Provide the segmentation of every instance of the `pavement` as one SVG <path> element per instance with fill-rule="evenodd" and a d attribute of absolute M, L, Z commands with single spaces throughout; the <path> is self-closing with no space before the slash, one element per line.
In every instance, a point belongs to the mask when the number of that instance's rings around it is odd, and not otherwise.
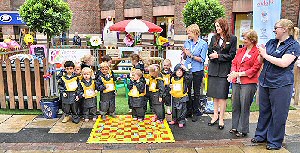
<path fill-rule="evenodd" d="M 211 120 L 211 114 L 206 114 L 200 117 L 197 122 L 192 122 L 189 118 L 186 125 L 183 129 L 173 125 L 170 126 L 175 138 L 175 143 L 162 143 L 140 144 L 88 144 L 86 143 L 94 123 L 92 121 L 88 122 L 81 122 L 78 124 L 74 124 L 70 122 L 66 123 L 61 123 L 62 118 L 46 119 L 41 116 L 31 115 L 0 115 L 0 152 L 11 153 L 26 152 L 101 152 L 106 153 L 113 152 L 137 153 L 141 152 L 154 153 L 168 152 L 181 153 L 192 153 L 207 152 L 211 153 L 218 152 L 228 153 L 233 152 L 258 153 L 271 152 L 265 149 L 265 144 L 254 144 L 249 141 L 253 137 L 256 126 L 258 116 L 258 112 L 251 112 L 250 119 L 250 133 L 245 138 L 238 138 L 229 133 L 231 126 L 231 113 L 226 112 L 225 115 L 225 126 L 224 130 L 219 130 L 216 126 L 210 127 L 206 125 Z M 300 152 L 300 110 L 291 110 L 289 113 L 286 129 L 286 134 L 283 149 L 274 152 L 290 152 L 295 153 Z"/>

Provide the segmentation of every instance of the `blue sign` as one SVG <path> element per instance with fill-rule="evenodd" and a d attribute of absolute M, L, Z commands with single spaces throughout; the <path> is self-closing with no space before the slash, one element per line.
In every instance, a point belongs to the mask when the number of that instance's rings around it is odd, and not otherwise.
<path fill-rule="evenodd" d="M 0 12 L 0 25 L 25 25 L 25 24 L 22 20 L 18 12 Z"/>

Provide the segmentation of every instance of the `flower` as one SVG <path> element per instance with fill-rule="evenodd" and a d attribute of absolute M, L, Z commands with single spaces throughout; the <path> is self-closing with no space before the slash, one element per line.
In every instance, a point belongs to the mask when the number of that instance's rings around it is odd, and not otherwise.
<path fill-rule="evenodd" d="M 26 34 L 24 38 L 24 40 L 27 46 L 28 44 L 29 43 L 33 43 L 34 39 L 33 41 L 33 36 L 30 34 Z"/>
<path fill-rule="evenodd" d="M 96 36 L 92 36 L 90 39 L 91 45 L 92 46 L 96 47 L 102 44 L 102 42 L 100 38 L 101 37 Z"/>

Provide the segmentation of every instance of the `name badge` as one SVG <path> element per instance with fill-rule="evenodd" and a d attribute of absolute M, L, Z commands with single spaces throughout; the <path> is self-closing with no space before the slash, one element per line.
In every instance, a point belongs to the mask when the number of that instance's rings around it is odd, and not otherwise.
<path fill-rule="evenodd" d="M 188 64 L 188 69 L 191 69 L 192 68 L 192 64 L 190 64 L 192 63 Z"/>
<path fill-rule="evenodd" d="M 182 85 L 180 84 L 173 84 L 173 90 L 176 91 L 181 91 L 182 89 Z"/>
<path fill-rule="evenodd" d="M 113 89 L 114 91 L 114 84 L 107 84 L 106 86 L 106 90 L 112 91 Z"/>
<path fill-rule="evenodd" d="M 92 89 L 90 89 L 86 91 L 87 96 L 94 96 L 95 95 L 95 91 Z"/>

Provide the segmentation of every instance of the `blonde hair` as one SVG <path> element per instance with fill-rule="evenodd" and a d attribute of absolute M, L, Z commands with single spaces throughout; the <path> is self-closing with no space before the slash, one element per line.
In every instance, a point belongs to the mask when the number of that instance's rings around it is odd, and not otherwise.
<path fill-rule="evenodd" d="M 143 60 L 144 66 L 145 67 L 147 67 L 151 65 L 152 63 L 150 59 L 145 59 Z"/>
<path fill-rule="evenodd" d="M 110 68 L 108 62 L 102 62 L 100 65 L 100 69 L 104 67 L 108 67 L 109 70 Z"/>
<path fill-rule="evenodd" d="M 258 40 L 258 37 L 257 32 L 251 29 L 247 31 L 242 34 L 242 36 L 248 38 L 251 42 L 252 44 L 256 45 Z"/>
<path fill-rule="evenodd" d="M 144 76 L 143 75 L 143 73 L 140 69 L 136 69 L 134 72 L 134 74 L 138 75 L 140 77 Z"/>
<path fill-rule="evenodd" d="M 186 31 L 188 31 L 198 36 L 200 35 L 200 29 L 198 25 L 197 24 L 193 24 L 188 26 Z"/>
<path fill-rule="evenodd" d="M 94 74 L 92 69 L 88 67 L 84 67 L 81 71 L 81 74 L 83 78 L 83 74 L 88 73 L 90 73 L 91 78 L 94 78 Z"/>
<path fill-rule="evenodd" d="M 172 66 L 171 61 L 170 59 L 166 59 L 163 61 L 163 65 L 165 63 L 170 65 L 171 66 Z"/>
<path fill-rule="evenodd" d="M 154 73 L 158 74 L 160 70 L 159 65 L 155 64 L 151 64 L 153 65 L 150 65 L 148 69 L 149 69 L 149 72 L 156 72 Z"/>
<path fill-rule="evenodd" d="M 81 59 L 82 62 L 86 63 L 90 61 L 92 61 L 94 64 L 95 57 L 92 55 L 84 55 Z"/>
<path fill-rule="evenodd" d="M 282 26 L 283 27 L 288 29 L 288 34 L 293 36 L 295 40 L 297 40 L 299 36 L 299 28 L 295 27 L 294 26 L 293 22 L 291 20 L 285 19 L 281 19 L 275 23 L 278 24 Z"/>

